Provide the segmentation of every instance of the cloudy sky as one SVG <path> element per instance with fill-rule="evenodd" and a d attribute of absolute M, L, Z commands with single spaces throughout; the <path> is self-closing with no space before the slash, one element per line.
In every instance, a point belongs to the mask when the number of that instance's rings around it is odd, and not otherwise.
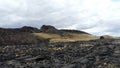
<path fill-rule="evenodd" d="M 29 26 L 34 26 L 40 28 L 40 26 L 44 24 L 48 25 L 52 25 L 58 28 L 70 29 L 76 29 L 85 31 L 95 35 L 107 35 L 120 36 L 120 0 L 0 0 L 0 27 L 11 28 L 21 27 L 26 25 Z"/>

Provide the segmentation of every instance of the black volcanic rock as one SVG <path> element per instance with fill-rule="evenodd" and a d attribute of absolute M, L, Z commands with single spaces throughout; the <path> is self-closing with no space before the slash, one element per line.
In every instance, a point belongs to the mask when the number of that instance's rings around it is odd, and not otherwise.
<path fill-rule="evenodd" d="M 5 35 L 8 34 L 6 35 L 10 34 L 8 35 L 13 34 L 28 33 L 33 33 L 40 32 L 39 29 L 33 27 L 27 26 L 25 26 L 21 28 L 0 28 L 0 33 Z"/>
<path fill-rule="evenodd" d="M 39 38 L 33 35 L 32 33 L 41 33 L 39 32 L 48 33 L 58 34 L 62 37 L 69 37 L 73 36 L 69 34 L 72 33 L 76 33 L 80 34 L 78 33 L 87 34 L 86 32 L 74 30 L 59 30 L 54 27 L 55 26 L 47 25 L 43 25 L 40 29 L 33 27 L 28 26 L 24 26 L 20 28 L 0 28 L 0 44 L 2 45 L 6 45 L 21 44 L 33 44 L 40 43 L 41 39 L 40 41 Z"/>
<path fill-rule="evenodd" d="M 40 29 L 41 32 L 52 33 L 59 33 L 57 29 L 53 26 L 49 25 L 43 25 Z"/>
<path fill-rule="evenodd" d="M 104 39 L 104 36 L 100 36 L 100 39 Z"/>
<path fill-rule="evenodd" d="M 21 28 L 20 31 L 23 32 L 31 32 L 29 33 L 39 32 L 39 29 L 33 27 L 27 26 L 25 26 Z"/>
<path fill-rule="evenodd" d="M 14 45 L 0 46 L 0 68 L 21 68 L 19 67 L 26 68 L 120 68 L 120 44 L 115 44 L 105 45 L 106 41 L 102 42 L 104 43 L 102 44 L 97 43 L 100 42 L 99 40 L 94 41 L 96 42 L 85 41 L 78 43 L 77 41 L 76 43 L 70 42 L 72 43 L 68 42 L 62 44 L 59 43 L 51 44 L 56 46 L 51 47 L 47 46 L 49 47 L 45 48 L 41 47 L 42 45 L 43 44 L 21 45 Z M 92 46 L 86 46 L 87 44 L 93 44 L 94 45 Z M 107 42 L 111 43 L 111 41 L 111 40 L 107 40 Z M 64 47 L 55 47 L 61 45 Z M 117 40 L 113 40 L 112 42 L 114 42 Z M 92 43 L 96 43 L 97 44 L 94 44 Z M 52 49 L 55 48 L 56 50 Z M 80 46 L 81 44 L 83 45 L 81 46 Z M 84 43 L 85 46 L 83 46 Z"/>
<path fill-rule="evenodd" d="M 2 35 L 2 37 L 0 34 L 0 45 L 18 45 L 31 44 L 38 44 L 44 42 L 45 42 L 46 45 L 49 41 L 49 40 L 41 38 L 39 38 L 29 33 L 19 33 L 21 34 L 8 35 L 10 34 L 6 35 Z"/>
<path fill-rule="evenodd" d="M 3 45 L 10 45 L 19 44 L 17 45 L 22 44 L 35 44 L 43 42 L 41 41 L 45 42 L 42 40 L 46 40 L 44 39 L 41 40 L 41 39 L 37 37 L 30 33 L 35 33 L 40 32 L 40 30 L 36 28 L 28 26 L 25 26 L 21 28 L 0 28 L 0 44 Z"/>
<path fill-rule="evenodd" d="M 73 33 L 84 34 L 90 34 L 88 33 L 83 31 L 75 30 L 67 30 L 63 29 L 59 30 L 54 27 L 55 26 L 48 25 L 44 25 L 40 28 L 40 32 L 50 33 L 62 35 L 60 36 L 66 36 L 67 35 L 68 37 L 69 33 Z"/>

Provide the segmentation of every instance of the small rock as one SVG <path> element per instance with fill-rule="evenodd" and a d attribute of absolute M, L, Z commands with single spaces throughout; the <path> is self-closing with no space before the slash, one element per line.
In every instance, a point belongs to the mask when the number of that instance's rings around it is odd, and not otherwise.
<path fill-rule="evenodd" d="M 115 47 L 114 45 L 109 45 L 108 47 L 112 49 L 116 48 Z"/>
<path fill-rule="evenodd" d="M 66 65 L 61 68 L 72 68 L 76 65 L 74 64 L 68 64 L 70 65 Z"/>
<path fill-rule="evenodd" d="M 84 64 L 89 62 L 90 61 L 86 58 L 82 57 L 82 58 L 77 59 L 72 62 L 75 63 L 79 62 Z"/>

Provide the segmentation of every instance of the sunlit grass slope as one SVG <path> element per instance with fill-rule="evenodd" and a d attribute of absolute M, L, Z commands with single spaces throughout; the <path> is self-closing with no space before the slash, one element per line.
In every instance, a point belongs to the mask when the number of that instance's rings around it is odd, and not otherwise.
<path fill-rule="evenodd" d="M 50 38 L 51 40 L 50 41 L 51 43 L 60 42 L 68 42 L 81 41 L 85 41 L 89 40 L 98 39 L 99 37 L 88 34 L 84 34 L 72 33 L 66 33 L 66 35 L 62 35 L 62 36 L 58 34 L 44 33 L 34 33 L 32 34 L 38 37 L 47 39 Z"/>

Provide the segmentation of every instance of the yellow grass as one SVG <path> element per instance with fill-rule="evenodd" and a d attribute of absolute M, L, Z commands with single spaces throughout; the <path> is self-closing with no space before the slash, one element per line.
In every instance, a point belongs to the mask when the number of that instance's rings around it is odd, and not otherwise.
<path fill-rule="evenodd" d="M 54 39 L 57 38 L 61 38 L 60 35 L 56 34 L 52 34 L 44 33 L 32 33 L 36 36 L 37 36 L 41 38 L 46 38 L 44 39 L 50 38 Z"/>
<path fill-rule="evenodd" d="M 50 38 L 51 40 L 50 41 L 51 43 L 60 42 L 68 42 L 81 41 L 85 41 L 94 39 L 98 39 L 98 37 L 97 36 L 93 36 L 88 34 L 82 34 L 72 33 L 68 33 L 67 32 L 68 36 L 67 35 L 63 36 L 58 35 L 60 34 L 55 34 L 41 33 L 33 33 L 33 35 L 34 35 L 41 38 L 46 38 L 44 39 Z"/>
<path fill-rule="evenodd" d="M 115 39 L 115 37 L 108 35 L 103 35 L 104 38 L 109 39 Z"/>

